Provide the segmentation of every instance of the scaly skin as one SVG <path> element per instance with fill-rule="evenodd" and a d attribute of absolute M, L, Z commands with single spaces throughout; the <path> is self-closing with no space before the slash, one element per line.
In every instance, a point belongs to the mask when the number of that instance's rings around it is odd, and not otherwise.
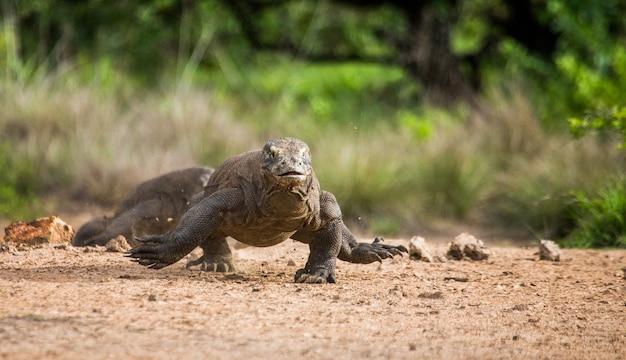
<path fill-rule="evenodd" d="M 76 234 L 72 242 L 76 246 L 90 246 L 99 245 L 103 246 L 112 239 L 120 235 L 124 236 L 131 246 L 141 244 L 134 240 L 135 236 L 167 232 L 175 228 L 181 216 L 186 212 L 188 205 L 194 194 L 201 193 L 214 169 L 198 167 L 174 171 L 149 180 L 142 183 L 130 191 L 118 206 L 112 218 L 100 217 L 93 219 L 82 226 Z"/>
<path fill-rule="evenodd" d="M 182 216 L 176 229 L 166 234 L 147 236 L 138 240 L 145 244 L 131 250 L 126 254 L 140 264 L 157 270 L 178 261 L 198 246 L 203 247 L 202 269 L 206 271 L 230 271 L 234 269 L 231 252 L 225 238 L 229 236 L 243 243 L 254 246 L 271 246 L 291 238 L 309 245 L 310 253 L 306 266 L 296 272 L 295 281 L 302 283 L 336 283 L 335 266 L 336 258 L 353 263 L 371 263 L 407 252 L 406 247 L 386 245 L 377 240 L 372 243 L 358 243 L 342 221 L 341 212 L 334 195 L 321 189 L 311 165 L 310 149 L 303 141 L 292 138 L 278 138 L 268 142 L 262 150 L 251 151 L 231 158 L 215 170 L 205 188 L 204 196 Z"/>

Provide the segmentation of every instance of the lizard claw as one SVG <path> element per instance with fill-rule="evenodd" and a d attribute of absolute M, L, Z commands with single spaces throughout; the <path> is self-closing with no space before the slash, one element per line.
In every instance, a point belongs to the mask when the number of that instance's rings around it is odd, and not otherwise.
<path fill-rule="evenodd" d="M 132 252 L 132 248 L 130 251 L 124 253 L 125 258 L 126 257 L 130 257 L 132 261 L 151 269 L 160 269 L 169 265 L 171 264 L 164 263 L 156 259 L 146 258 L 140 258 L 137 254 Z"/>
<path fill-rule="evenodd" d="M 135 247 L 126 252 L 124 256 L 132 258 L 131 260 L 136 262 L 151 269 L 161 269 L 176 262 L 179 258 L 176 254 L 172 255 L 167 246 L 168 244 L 168 238 L 167 234 L 162 235 L 152 235 L 139 238 L 134 238 L 142 244 Z"/>
<path fill-rule="evenodd" d="M 330 270 L 325 267 L 320 266 L 312 270 L 308 269 L 301 269 L 297 271 L 294 279 L 296 283 L 313 283 L 317 284 L 332 283 L 336 283 L 336 279 L 335 277 L 334 270 Z"/>
<path fill-rule="evenodd" d="M 150 269 L 156 269 L 154 270 L 160 269 L 169 265 L 165 263 L 157 261 L 158 260 L 144 259 L 137 259 L 135 261 L 137 262 L 141 265 L 145 266 Z"/>
<path fill-rule="evenodd" d="M 408 249 L 402 245 L 388 245 L 383 243 L 384 239 L 381 237 L 376 237 L 372 243 L 358 243 L 357 246 L 352 249 L 351 257 L 349 261 L 355 263 L 360 263 L 365 264 L 375 262 L 382 262 L 383 259 L 392 258 L 397 255 L 403 256 L 403 253 L 408 253 Z"/>
<path fill-rule="evenodd" d="M 236 269 L 232 261 L 232 255 L 208 255 L 204 254 L 198 258 L 187 262 L 186 267 L 188 269 L 193 266 L 201 265 L 201 270 L 207 272 L 236 272 Z"/>

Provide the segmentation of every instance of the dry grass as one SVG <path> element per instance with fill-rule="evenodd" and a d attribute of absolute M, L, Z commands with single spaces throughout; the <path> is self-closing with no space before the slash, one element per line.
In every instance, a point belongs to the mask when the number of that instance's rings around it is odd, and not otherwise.
<path fill-rule="evenodd" d="M 247 149 L 252 139 L 249 129 L 233 121 L 226 110 L 216 105 L 209 93 L 193 92 L 182 94 L 154 93 L 121 100 L 114 94 L 105 92 L 96 87 L 82 86 L 76 87 L 65 84 L 53 86 L 45 83 L 15 89 L 11 98 L 3 97 L 3 112 L 0 118 L 0 127 L 11 130 L 19 139 L 12 135 L 13 152 L 34 163 L 44 181 L 40 186 L 43 191 L 62 192 L 67 190 L 76 197 L 90 199 L 110 205 L 137 182 L 167 171 L 204 162 L 215 164 L 233 153 Z"/>
<path fill-rule="evenodd" d="M 364 227 L 385 233 L 397 234 L 414 231 L 418 223 L 433 217 L 473 218 L 553 233 L 561 229 L 570 190 L 598 190 L 608 177 L 624 173 L 626 161 L 610 144 L 602 144 L 589 139 L 575 142 L 566 134 L 549 134 L 543 131 L 531 105 L 522 93 L 515 91 L 491 97 L 480 112 L 474 112 L 467 118 L 441 122 L 432 118 L 432 136 L 417 140 L 391 117 L 359 128 L 358 120 L 320 125 L 306 112 L 290 111 L 272 103 L 219 95 L 208 89 L 160 85 L 149 91 L 125 91 L 123 86 L 81 82 L 70 75 L 50 77 L 29 83 L 8 84 L 3 91 L 12 95 L 0 97 L 0 130 L 14 155 L 32 165 L 39 195 L 56 194 L 110 206 L 135 183 L 173 169 L 199 164 L 215 166 L 234 154 L 261 146 L 271 136 L 296 136 L 306 141 L 312 148 L 314 165 L 323 187 L 336 194 L 347 218 L 361 219 Z"/>

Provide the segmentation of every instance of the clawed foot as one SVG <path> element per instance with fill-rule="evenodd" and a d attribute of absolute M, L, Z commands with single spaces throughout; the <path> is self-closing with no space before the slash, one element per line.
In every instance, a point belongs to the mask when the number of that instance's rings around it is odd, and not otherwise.
<path fill-rule="evenodd" d="M 324 266 L 319 266 L 312 269 L 301 269 L 296 272 L 295 279 L 295 283 L 314 283 L 318 284 L 329 283 L 336 283 L 334 269 L 329 269 Z"/>
<path fill-rule="evenodd" d="M 201 265 L 201 271 L 210 272 L 235 272 L 236 270 L 232 262 L 232 254 L 224 255 L 207 255 L 205 254 L 194 260 L 190 260 L 186 265 L 187 269 L 193 266 Z"/>
<path fill-rule="evenodd" d="M 351 262 L 365 264 L 375 262 L 382 262 L 382 259 L 392 258 L 394 256 L 398 255 L 402 256 L 402 253 L 408 253 L 408 249 L 404 246 L 400 245 L 388 245 L 383 243 L 383 237 L 376 237 L 372 243 L 358 243 L 358 245 L 351 250 Z"/>
<path fill-rule="evenodd" d="M 133 258 L 132 260 L 142 265 L 152 269 L 160 269 L 172 264 L 178 260 L 176 257 L 171 255 L 169 251 L 165 248 L 168 241 L 167 235 L 152 235 L 141 238 L 134 238 L 137 241 L 143 244 L 133 248 L 124 254 L 126 255 L 124 256 Z"/>

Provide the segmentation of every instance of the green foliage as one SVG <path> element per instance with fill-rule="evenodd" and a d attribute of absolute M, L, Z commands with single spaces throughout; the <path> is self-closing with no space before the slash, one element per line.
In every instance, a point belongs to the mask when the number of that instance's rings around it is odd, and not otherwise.
<path fill-rule="evenodd" d="M 233 92 L 255 90 L 264 98 L 277 85 L 296 88 L 280 95 L 286 108 L 306 106 L 320 122 L 335 121 L 381 95 L 412 111 L 419 99 L 419 92 L 397 79 L 399 67 L 412 62 L 402 50 L 410 42 L 415 42 L 409 23 L 400 9 L 384 4 L 378 7 L 350 6 L 337 2 L 270 1 L 231 3 L 213 0 L 199 2 L 166 0 L 114 3 L 98 0 L 76 3 L 55 0 L 8 2 L 2 9 L 0 48 L 0 63 L 10 73 L 20 72 L 15 64 L 21 64 L 22 75 L 41 70 L 45 73 L 71 63 L 80 66 L 104 61 L 150 86 L 166 72 L 175 67 L 175 78 L 186 84 L 198 69 L 200 73 L 222 72 Z M 626 90 L 626 51 L 622 45 L 626 37 L 626 29 L 621 15 L 626 9 L 621 1 L 586 2 L 558 0 L 531 2 L 529 12 L 539 24 L 549 24 L 559 36 L 554 54 L 537 54 L 512 38 L 505 36 L 499 22 L 521 14 L 508 1 L 480 0 L 455 3 L 448 1 L 425 2 L 423 12 L 433 8 L 442 18 L 450 21 L 450 50 L 457 55 L 468 77 L 475 76 L 481 84 L 523 81 L 544 123 L 556 128 L 563 128 L 563 118 L 587 109 L 611 107 Z M 336 99 L 328 92 L 361 78 L 371 85 L 373 73 L 358 73 L 358 65 L 346 64 L 354 73 L 344 70 L 326 72 L 332 65 L 323 65 L 315 69 L 292 60 L 304 61 L 308 58 L 326 60 L 361 59 L 399 66 L 379 66 L 391 74 L 379 73 L 385 89 L 375 86 L 344 92 Z M 257 50 L 265 45 L 271 50 L 291 54 L 288 61 L 264 60 Z M 321 77 L 327 85 L 325 89 L 311 89 L 307 78 Z M 250 22 L 237 21 L 234 8 L 242 10 Z M 469 74 L 470 64 L 477 61 L 479 68 Z M 361 100 L 350 101 L 356 90 Z M 394 100 L 390 94 L 399 94 L 399 100 Z M 407 94 L 413 104 L 406 105 Z M 214 78 L 207 85 L 212 87 Z"/>
<path fill-rule="evenodd" d="M 417 107 L 413 108 L 401 108 L 396 111 L 395 122 L 400 130 L 407 132 L 412 135 L 414 141 L 419 143 L 430 139 L 434 136 L 436 132 L 445 132 L 453 130 L 467 115 L 466 107 L 460 105 L 453 108 L 446 109 L 428 106 Z"/>
<path fill-rule="evenodd" d="M 600 111 L 588 112 L 583 119 L 573 118 L 568 119 L 570 127 L 570 130 L 575 137 L 579 138 L 590 131 L 601 132 L 611 132 L 621 134 L 621 141 L 620 148 L 626 149 L 626 106 L 619 107 L 615 106 L 612 108 Z"/>
<path fill-rule="evenodd" d="M 569 236 L 561 242 L 565 246 L 587 248 L 615 247 L 626 248 L 626 178 L 622 178 L 611 183 L 596 196 L 592 197 L 582 192 L 576 193 L 576 205 L 574 208 L 574 217 L 576 221 L 577 229 Z"/>
<path fill-rule="evenodd" d="M 12 147 L 7 141 L 0 145 L 0 167 L 2 170 L 0 173 L 0 216 L 13 220 L 31 216 L 33 213 L 33 207 L 38 189 L 32 181 L 34 171 L 32 162 L 25 161 L 15 154 Z"/>
<path fill-rule="evenodd" d="M 405 20 L 397 10 L 389 6 L 378 7 L 374 15 L 361 11 L 357 11 L 352 7 L 330 2 L 309 3 L 298 1 L 289 1 L 275 4 L 262 12 L 260 23 L 264 29 L 258 33 L 260 42 L 269 44 L 278 43 L 287 48 L 296 47 L 299 52 L 306 53 L 310 56 L 323 55 L 328 53 L 330 49 L 337 56 L 349 56 L 357 54 L 365 58 L 386 57 L 394 54 L 394 48 L 377 33 L 383 28 L 386 33 L 398 36 L 406 32 L 406 25 Z"/>
<path fill-rule="evenodd" d="M 293 115 L 304 112 L 309 114 L 317 124 L 344 123 L 355 120 L 354 125 L 376 122 L 382 117 L 393 119 L 393 114 L 407 108 L 416 94 L 416 87 L 406 80 L 404 72 L 400 68 L 364 63 L 321 64 L 309 64 L 297 62 L 274 56 L 259 56 L 259 66 L 249 67 L 247 72 L 241 74 L 246 80 L 234 89 L 219 81 L 221 76 L 217 74 L 212 78 L 218 80 L 216 84 L 225 92 L 252 93 L 252 97 L 260 97 L 266 101 L 276 102 L 279 111 Z M 375 106 L 367 106 L 371 104 L 378 104 Z"/>
<path fill-rule="evenodd" d="M 462 1 L 458 13 L 458 20 L 452 24 L 451 49 L 457 54 L 463 56 L 485 56 L 479 64 L 478 75 L 482 84 L 488 85 L 516 82 L 525 87 L 544 126 L 551 129 L 563 130 L 566 124 L 563 120 L 574 114 L 580 114 L 586 109 L 606 108 L 623 103 L 623 95 L 626 91 L 626 50 L 623 45 L 626 38 L 626 26 L 622 15 L 626 8 L 625 3 L 620 1 L 604 1 L 600 2 L 553 0 L 545 2 L 532 2 L 530 11 L 539 23 L 546 24 L 558 34 L 555 49 L 550 53 L 541 55 L 537 49 L 529 49 L 515 39 L 503 35 L 498 29 L 497 22 L 515 15 L 507 1 L 492 0 Z"/>
<path fill-rule="evenodd" d="M 576 54 L 570 53 L 565 53 L 558 57 L 556 61 L 557 66 L 560 71 L 572 86 L 571 100 L 579 107 L 592 108 L 604 108 L 623 100 L 622 92 L 626 91 L 626 87 L 623 83 L 626 78 L 626 49 L 620 46 L 612 46 L 605 50 L 612 52 L 605 60 L 608 64 L 603 64 L 604 69 L 601 70 L 596 67 L 580 62 Z"/>
<path fill-rule="evenodd" d="M 626 50 L 622 45 L 626 37 L 622 13 L 625 9 L 623 3 L 618 1 L 592 2 L 550 1 L 548 5 L 548 12 L 554 19 L 554 24 L 562 33 L 559 51 L 554 58 L 558 75 L 549 79 L 549 83 L 561 83 L 551 96 L 550 104 L 565 100 L 567 105 L 566 111 L 570 113 L 580 113 L 586 109 L 607 108 L 623 102 L 623 95 L 626 91 Z"/>
<path fill-rule="evenodd" d="M 433 122 L 428 119 L 423 118 L 418 116 L 413 112 L 406 110 L 405 111 L 401 111 L 396 115 L 397 121 L 401 128 L 406 129 L 412 136 L 416 141 L 421 141 L 429 139 L 432 135 L 433 131 Z"/>
<path fill-rule="evenodd" d="M 480 51 L 488 37 L 489 33 L 489 21 L 485 15 L 493 8 L 495 13 L 502 10 L 498 0 L 476 0 L 472 1 L 463 1 L 458 12 L 458 21 L 452 25 L 450 44 L 453 52 L 460 55 L 474 54 Z"/>

